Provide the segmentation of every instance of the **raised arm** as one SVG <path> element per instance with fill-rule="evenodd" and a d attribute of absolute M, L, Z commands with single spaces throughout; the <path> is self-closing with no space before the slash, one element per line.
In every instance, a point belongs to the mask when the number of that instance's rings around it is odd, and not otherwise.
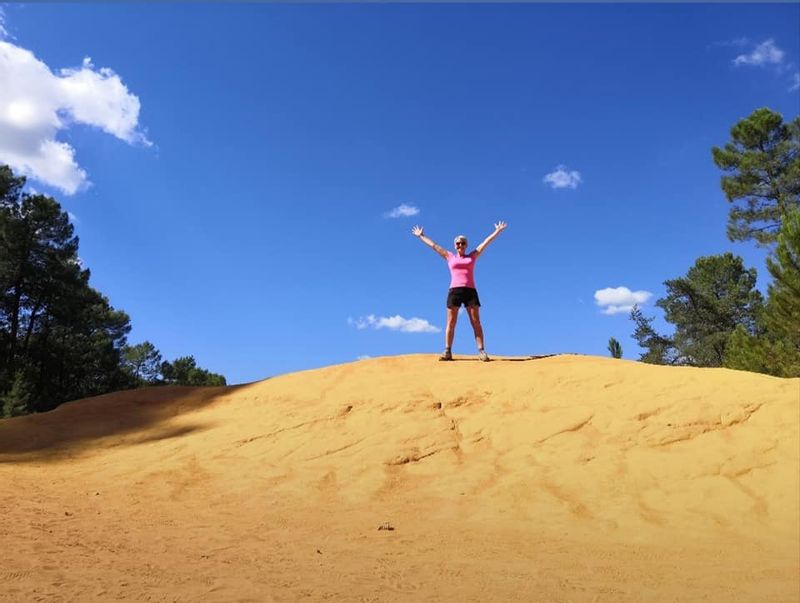
<path fill-rule="evenodd" d="M 415 226 L 412 230 L 412 234 L 420 239 L 424 243 L 445 259 L 447 259 L 447 252 L 441 247 L 431 240 L 431 239 L 424 235 L 423 228 L 419 226 Z"/>
<path fill-rule="evenodd" d="M 486 238 L 476 249 L 477 254 L 480 255 L 488 244 L 492 242 L 507 226 L 506 222 L 501 221 L 495 224 L 495 229 L 493 233 Z"/>

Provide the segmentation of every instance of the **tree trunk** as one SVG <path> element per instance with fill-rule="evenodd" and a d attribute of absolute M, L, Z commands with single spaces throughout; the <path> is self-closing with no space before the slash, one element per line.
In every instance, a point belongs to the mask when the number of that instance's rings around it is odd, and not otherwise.
<path fill-rule="evenodd" d="M 38 311 L 41 309 L 44 304 L 45 295 L 43 294 L 37 301 L 31 313 L 27 330 L 26 331 L 25 339 L 23 349 L 25 355 L 27 355 L 29 344 L 29 342 L 37 316 Z"/>

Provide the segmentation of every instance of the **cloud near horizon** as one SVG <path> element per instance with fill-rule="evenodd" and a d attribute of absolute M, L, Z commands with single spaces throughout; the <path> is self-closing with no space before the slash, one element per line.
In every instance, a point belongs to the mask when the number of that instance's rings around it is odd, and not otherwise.
<path fill-rule="evenodd" d="M 393 209 L 385 214 L 385 217 L 389 218 L 393 218 L 408 217 L 416 215 L 420 213 L 420 211 L 417 207 L 405 204 L 401 204 L 401 205 Z"/>
<path fill-rule="evenodd" d="M 88 56 L 84 59 L 80 68 L 63 68 L 56 74 L 30 51 L 0 39 L 0 162 L 6 163 L 16 172 L 58 189 L 70 195 L 89 186 L 88 174 L 75 162 L 75 148 L 56 139 L 58 132 L 75 123 L 93 126 L 130 144 L 152 145 L 139 126 L 140 101 L 136 95 L 131 94 L 118 75 L 109 68 L 96 69 Z"/>
<path fill-rule="evenodd" d="M 442 329 L 430 324 L 427 320 L 415 317 L 407 319 L 399 315 L 388 317 L 379 317 L 372 314 L 356 319 L 348 318 L 348 323 L 360 330 L 371 328 L 376 330 L 385 328 L 391 330 L 413 333 L 438 333 Z"/>
<path fill-rule="evenodd" d="M 568 171 L 567 167 L 563 165 L 559 165 L 550 173 L 544 176 L 543 181 L 545 183 L 550 184 L 553 189 L 569 188 L 574 189 L 583 181 L 579 172 L 574 170 Z"/>
<path fill-rule="evenodd" d="M 632 291 L 626 287 L 619 287 L 615 288 L 607 288 L 599 290 L 594 293 L 596 304 L 602 308 L 602 314 L 611 315 L 622 313 L 630 313 L 635 305 L 640 305 L 647 302 L 651 298 L 653 294 L 647 291 L 642 290 L 638 291 Z"/>

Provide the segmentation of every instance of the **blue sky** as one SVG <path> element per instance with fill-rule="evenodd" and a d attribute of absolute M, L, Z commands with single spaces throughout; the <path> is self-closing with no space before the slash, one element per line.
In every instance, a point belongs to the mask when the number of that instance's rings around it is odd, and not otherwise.
<path fill-rule="evenodd" d="M 488 353 L 502 355 L 566 352 L 606 355 L 609 336 L 621 341 L 625 358 L 639 358 L 627 311 L 612 314 L 597 302 L 597 292 L 623 287 L 640 294 L 641 306 L 667 332 L 654 301 L 665 294 L 664 280 L 684 275 L 698 256 L 734 251 L 759 271 L 759 288 L 766 292 L 765 252 L 748 243 L 730 243 L 724 235 L 728 209 L 709 150 L 728 141 L 731 125 L 764 105 L 792 120 L 800 109 L 800 6 L 789 4 L 486 4 L 135 4 L 2 4 L 3 65 L 0 69 L 0 159 L 28 173 L 31 187 L 54 196 L 73 216 L 83 262 L 92 270 L 92 284 L 132 318 L 131 344 L 151 340 L 167 359 L 192 353 L 201 365 L 238 383 L 369 356 L 441 351 L 449 275 L 444 261 L 409 234 L 415 223 L 447 249 L 461 232 L 476 246 L 503 220 L 510 225 L 487 249 L 475 268 Z M 461 315 L 453 352 L 474 354 L 474 341 L 468 319 Z M 403 205 L 416 215 L 388 217 Z M 634 298 L 626 293 L 616 301 L 623 307 Z"/>

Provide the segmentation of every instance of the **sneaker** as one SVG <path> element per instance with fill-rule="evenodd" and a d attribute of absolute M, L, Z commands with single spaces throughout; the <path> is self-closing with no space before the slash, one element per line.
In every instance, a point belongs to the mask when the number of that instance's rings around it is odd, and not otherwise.
<path fill-rule="evenodd" d="M 481 361 L 487 362 L 491 360 L 484 350 L 480 350 L 478 356 Z"/>
<path fill-rule="evenodd" d="M 451 361 L 453 360 L 452 355 L 450 350 L 445 350 L 439 358 L 440 361 Z"/>

